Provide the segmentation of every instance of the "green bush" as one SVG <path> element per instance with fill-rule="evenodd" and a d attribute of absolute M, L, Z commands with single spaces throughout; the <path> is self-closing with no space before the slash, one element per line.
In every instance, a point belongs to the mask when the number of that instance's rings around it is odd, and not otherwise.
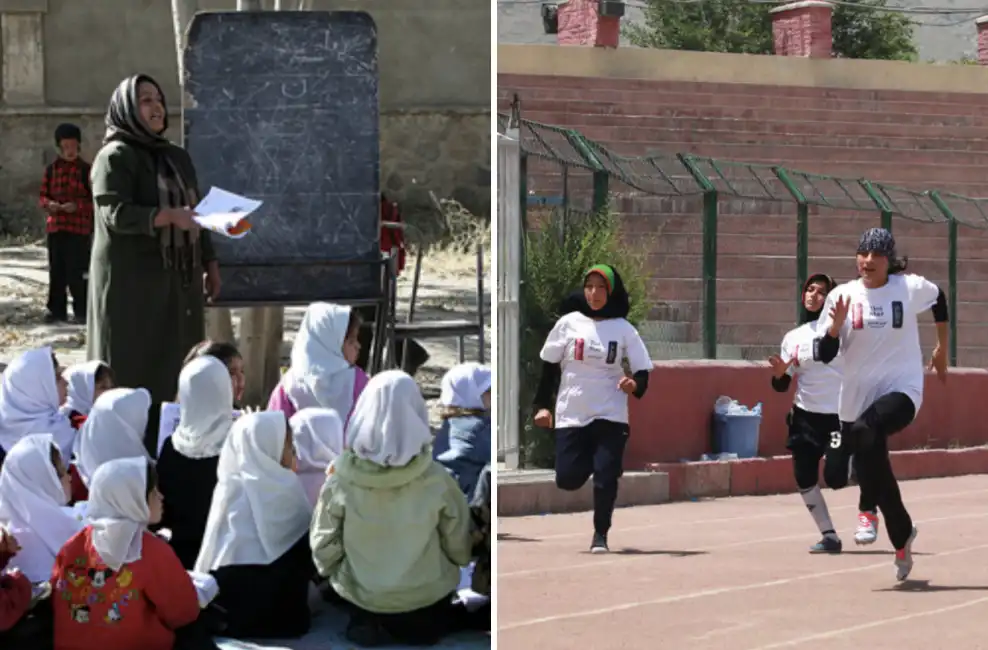
<path fill-rule="evenodd" d="M 525 256 L 521 290 L 522 330 L 520 344 L 521 412 L 520 416 L 523 462 L 526 467 L 552 468 L 554 463 L 554 439 L 552 431 L 534 427 L 532 402 L 541 372 L 540 349 L 559 316 L 559 306 L 564 297 L 581 287 L 584 272 L 596 263 L 612 264 L 620 274 L 631 299 L 631 311 L 628 320 L 638 327 L 648 313 L 646 282 L 647 242 L 639 238 L 635 245 L 621 240 L 619 216 L 606 210 L 596 214 L 556 211 L 535 231 L 531 231 L 526 235 L 524 251 Z"/>

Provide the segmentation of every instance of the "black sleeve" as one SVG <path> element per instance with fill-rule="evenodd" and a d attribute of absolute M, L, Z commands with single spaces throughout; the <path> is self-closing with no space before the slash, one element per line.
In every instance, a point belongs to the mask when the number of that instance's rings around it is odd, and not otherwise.
<path fill-rule="evenodd" d="M 829 332 L 819 339 L 819 360 L 826 364 L 831 362 L 838 355 L 840 344 L 839 338 L 830 336 Z"/>
<path fill-rule="evenodd" d="M 937 300 L 932 309 L 934 319 L 936 323 L 944 323 L 949 322 L 949 318 L 948 307 L 946 297 L 942 289 L 939 289 Z"/>
<path fill-rule="evenodd" d="M 641 399 L 647 391 L 650 371 L 646 370 L 642 370 L 633 374 L 633 378 L 636 383 L 636 389 L 632 393 L 636 398 Z"/>
<path fill-rule="evenodd" d="M 777 377 L 773 376 L 771 379 L 771 384 L 774 390 L 781 393 L 784 393 L 788 391 L 791 385 L 792 376 L 788 374 L 786 374 L 781 377 Z"/>
<path fill-rule="evenodd" d="M 543 361 L 541 375 L 534 399 L 534 405 L 536 410 L 543 409 L 554 410 L 556 397 L 561 379 L 561 368 L 560 364 L 551 363 Z"/>

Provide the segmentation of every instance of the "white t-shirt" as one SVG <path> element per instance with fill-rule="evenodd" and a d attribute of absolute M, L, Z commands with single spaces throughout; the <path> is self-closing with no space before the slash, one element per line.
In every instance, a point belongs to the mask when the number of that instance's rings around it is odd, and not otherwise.
<path fill-rule="evenodd" d="M 561 380 L 557 398 L 554 421 L 556 428 L 582 427 L 597 419 L 628 423 L 628 396 L 617 387 L 624 374 L 621 360 L 627 357 L 632 373 L 652 369 L 653 365 L 646 347 L 635 328 L 624 318 L 594 320 L 578 312 L 572 312 L 560 318 L 548 336 L 540 354 L 542 361 L 561 364 Z"/>
<path fill-rule="evenodd" d="M 844 360 L 839 356 L 827 365 L 820 361 L 818 344 L 825 331 L 818 328 L 819 320 L 806 323 L 788 332 L 783 338 L 780 355 L 785 362 L 795 357 L 796 361 L 787 371 L 797 379 L 797 388 L 794 398 L 795 406 L 809 412 L 823 414 L 836 414 L 838 410 L 841 385 L 841 367 Z"/>
<path fill-rule="evenodd" d="M 931 308 L 937 302 L 939 287 L 923 277 L 913 274 L 890 275 L 886 285 L 876 289 L 866 289 L 860 279 L 838 286 L 828 295 L 818 326 L 821 335 L 830 327 L 831 319 L 828 313 L 840 296 L 847 296 L 851 302 L 848 315 L 840 330 L 840 356 L 844 359 L 842 384 L 838 414 L 842 422 L 853 422 L 880 397 L 895 392 L 905 393 L 914 403 L 917 415 L 922 404 L 924 381 L 924 366 L 917 317 Z"/>

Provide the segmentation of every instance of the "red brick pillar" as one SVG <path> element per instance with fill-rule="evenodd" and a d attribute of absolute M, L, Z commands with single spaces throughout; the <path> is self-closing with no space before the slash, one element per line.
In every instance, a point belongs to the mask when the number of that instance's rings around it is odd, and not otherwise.
<path fill-rule="evenodd" d="M 988 65 L 988 15 L 984 15 L 976 19 L 977 37 L 977 44 L 978 62 L 982 65 Z"/>
<path fill-rule="evenodd" d="M 620 17 L 599 15 L 599 0 L 568 0 L 559 5 L 557 15 L 558 22 L 557 41 L 559 45 L 577 45 L 618 48 L 620 32 Z"/>
<path fill-rule="evenodd" d="M 776 55 L 815 58 L 832 58 L 832 4 L 821 0 L 807 0 L 779 6 L 771 10 L 773 25 L 774 49 Z"/>

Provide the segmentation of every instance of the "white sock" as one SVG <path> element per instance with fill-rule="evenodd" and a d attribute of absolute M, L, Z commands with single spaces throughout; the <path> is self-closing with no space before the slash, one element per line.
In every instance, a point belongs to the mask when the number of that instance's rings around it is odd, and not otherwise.
<path fill-rule="evenodd" d="M 837 537 L 829 513 L 826 503 L 819 485 L 805 490 L 799 490 L 805 503 L 821 533 L 825 536 Z"/>

